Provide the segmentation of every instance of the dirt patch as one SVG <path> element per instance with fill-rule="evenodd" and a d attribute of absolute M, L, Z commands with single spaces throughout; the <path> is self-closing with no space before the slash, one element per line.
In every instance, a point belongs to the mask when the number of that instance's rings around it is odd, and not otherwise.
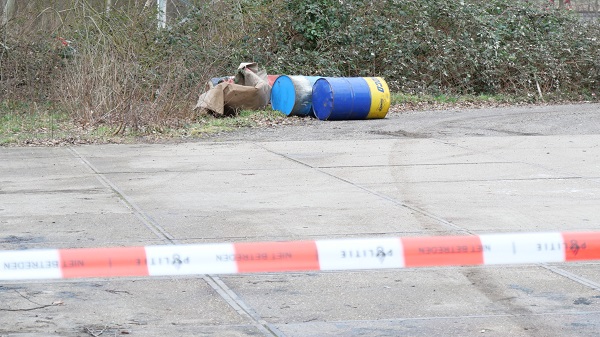
<path fill-rule="evenodd" d="M 292 140 L 329 139 L 351 138 L 358 134 L 367 138 L 381 138 L 382 136 L 412 138 L 432 137 L 432 132 L 418 132 L 400 127 L 393 130 L 386 130 L 384 125 L 401 117 L 424 113 L 429 115 L 439 113 L 451 113 L 459 111 L 530 106 L 534 107 L 545 106 L 546 104 L 529 105 L 490 101 L 466 102 L 408 102 L 392 105 L 385 119 L 378 120 L 338 121 L 333 122 L 321 121 L 312 117 L 303 117 L 258 113 L 249 116 L 244 120 L 226 127 L 192 129 L 184 127 L 180 129 L 166 131 L 159 128 L 138 131 L 135 135 L 127 134 L 109 135 L 97 133 L 97 130 L 83 128 L 63 123 L 60 130 L 55 130 L 52 134 L 48 134 L 47 130 L 29 131 L 30 137 L 23 137 L 9 141 L 0 142 L 0 146 L 17 146 L 50 147 L 90 144 L 175 143 L 202 141 L 265 141 L 283 139 Z M 514 132 L 509 130 L 504 133 Z"/>

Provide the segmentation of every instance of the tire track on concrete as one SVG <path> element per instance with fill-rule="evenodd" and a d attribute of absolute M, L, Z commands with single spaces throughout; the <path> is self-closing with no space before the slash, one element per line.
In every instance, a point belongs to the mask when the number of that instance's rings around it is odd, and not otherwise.
<path fill-rule="evenodd" d="M 501 301 L 509 296 L 507 296 L 504 288 L 494 280 L 485 270 L 476 268 L 468 268 L 461 272 L 481 293 L 494 303 L 502 303 L 507 310 L 507 315 L 518 325 L 523 328 L 523 333 L 528 336 L 536 336 L 556 333 L 556 331 L 549 331 L 542 321 L 535 318 L 539 317 L 532 310 L 513 301 Z M 406 208 L 422 216 L 432 220 L 447 230 L 450 234 L 460 233 L 468 235 L 476 235 L 476 233 L 468 229 L 456 224 L 422 208 L 405 201 L 401 201 L 394 197 L 374 190 L 338 176 L 323 169 L 309 164 L 279 152 L 273 151 L 260 144 L 256 144 L 265 150 L 318 172 L 350 185 L 354 187 L 376 196 L 399 207 Z M 557 267 L 544 264 L 536 264 L 536 266 L 543 268 L 584 286 L 600 292 L 600 285 L 583 277 L 574 274 Z"/>
<path fill-rule="evenodd" d="M 441 217 L 433 213 L 404 201 L 400 201 L 393 197 L 353 182 L 326 171 L 319 167 L 313 166 L 300 160 L 296 159 L 285 154 L 274 151 L 260 144 L 255 144 L 259 147 L 269 152 L 309 168 L 320 173 L 331 177 L 376 196 L 398 206 L 409 209 L 414 212 L 433 220 L 452 232 L 457 232 L 470 235 L 477 235 L 476 233 Z M 539 266 L 552 272 L 567 278 L 571 280 L 594 290 L 600 291 L 600 284 L 557 267 L 546 264 L 536 264 Z M 446 145 L 455 146 L 463 149 L 472 151 L 473 150 L 461 146 L 438 139 L 435 139 Z M 579 179 L 578 175 L 570 174 L 575 179 Z M 569 176 L 569 174 L 561 174 Z"/>
<path fill-rule="evenodd" d="M 89 161 L 72 147 L 68 147 L 68 151 L 88 169 L 90 170 L 101 184 L 112 191 L 135 215 L 148 229 L 167 244 L 175 245 L 181 243 L 139 206 L 129 197 L 103 174 Z M 248 305 L 229 287 L 217 276 L 209 275 L 201 275 L 201 278 L 230 306 L 241 316 L 247 319 L 265 336 L 271 336 L 284 337 L 285 335 L 275 327 L 262 319 L 258 313 Z"/>
<path fill-rule="evenodd" d="M 296 159 L 285 154 L 274 151 L 260 144 L 255 144 L 259 147 L 273 154 L 311 169 L 312 170 L 328 176 L 335 179 L 343 182 L 385 200 L 393 205 L 408 209 L 418 213 L 436 221 L 444 226 L 446 230 L 450 230 L 453 232 L 459 232 L 459 233 L 475 235 L 474 233 L 468 230 L 442 218 L 432 213 L 418 207 L 402 201 L 390 196 L 353 182 L 326 171 L 321 168 L 322 167 L 313 166 L 300 160 Z M 332 166 L 328 166 L 330 169 Z"/>
<path fill-rule="evenodd" d="M 558 267 L 543 263 L 537 265 L 543 268 L 563 277 L 597 291 L 600 291 L 600 284 L 581 276 L 575 274 Z M 564 172 L 560 170 L 540 164 L 522 161 L 514 161 L 514 162 L 552 172 L 562 177 L 568 177 L 568 179 L 573 179 L 585 181 L 592 184 L 599 184 L 595 177 L 588 177 L 582 176 L 573 172 Z M 467 146 L 463 146 L 440 139 L 435 140 L 447 145 L 476 153 L 486 153 L 483 151 L 475 151 Z M 499 149 L 503 147 L 495 147 Z M 499 158 L 500 161 L 503 158 Z"/>

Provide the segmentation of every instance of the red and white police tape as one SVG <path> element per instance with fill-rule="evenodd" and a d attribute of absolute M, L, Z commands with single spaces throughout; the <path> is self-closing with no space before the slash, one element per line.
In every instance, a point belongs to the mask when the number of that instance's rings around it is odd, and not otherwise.
<path fill-rule="evenodd" d="M 462 236 L 368 238 L 281 242 L 255 242 L 124 247 L 59 249 L 40 249 L 9 251 L 0 251 L 0 280 L 56 279 L 67 278 L 215 274 L 266 272 L 343 270 L 453 266 L 565 262 L 600 260 L 600 232 L 550 232 L 546 233 L 515 233 Z"/>

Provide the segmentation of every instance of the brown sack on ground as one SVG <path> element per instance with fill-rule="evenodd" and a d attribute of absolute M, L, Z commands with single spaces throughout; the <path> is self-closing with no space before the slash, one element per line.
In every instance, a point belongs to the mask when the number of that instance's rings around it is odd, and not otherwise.
<path fill-rule="evenodd" d="M 243 78 L 242 84 L 227 83 L 225 82 L 220 83 L 200 96 L 194 109 L 198 109 L 200 114 L 212 113 L 218 115 L 222 115 L 240 110 L 254 110 L 263 109 L 269 103 L 271 87 L 269 86 L 268 81 L 264 79 L 248 68 L 239 68 L 238 72 Z"/>

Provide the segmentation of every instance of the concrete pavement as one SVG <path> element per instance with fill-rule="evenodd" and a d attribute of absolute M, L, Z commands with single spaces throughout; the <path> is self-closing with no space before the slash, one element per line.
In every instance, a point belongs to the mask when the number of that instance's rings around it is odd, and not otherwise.
<path fill-rule="evenodd" d="M 338 126 L 340 134 L 302 139 L 302 128 L 287 128 L 293 136 L 246 140 L 212 141 L 176 144 L 97 145 L 56 148 L 0 148 L 0 249 L 103 247 L 214 242 L 269 241 L 384 236 L 417 236 L 549 231 L 599 231 L 600 227 L 600 128 L 593 128 L 600 105 L 587 105 L 582 108 L 551 106 L 547 129 L 538 109 L 523 108 L 509 113 L 503 110 L 480 111 L 432 112 L 394 115 L 369 125 L 369 132 L 347 134 L 345 130 L 363 128 L 365 121 L 330 123 L 325 127 Z M 588 336 L 600 333 L 600 262 L 566 264 L 470 267 L 270 274 L 202 275 L 195 277 L 98 279 L 94 280 L 0 282 L 0 336 L 83 336 L 98 335 L 179 336 Z M 513 121 L 528 115 L 533 129 Z M 424 137 L 422 127 L 437 125 Z M 501 123 L 509 129 L 499 135 L 496 131 Z M 464 133 L 443 133 L 447 130 L 470 130 Z M 583 124 L 576 132 L 572 123 Z"/>

